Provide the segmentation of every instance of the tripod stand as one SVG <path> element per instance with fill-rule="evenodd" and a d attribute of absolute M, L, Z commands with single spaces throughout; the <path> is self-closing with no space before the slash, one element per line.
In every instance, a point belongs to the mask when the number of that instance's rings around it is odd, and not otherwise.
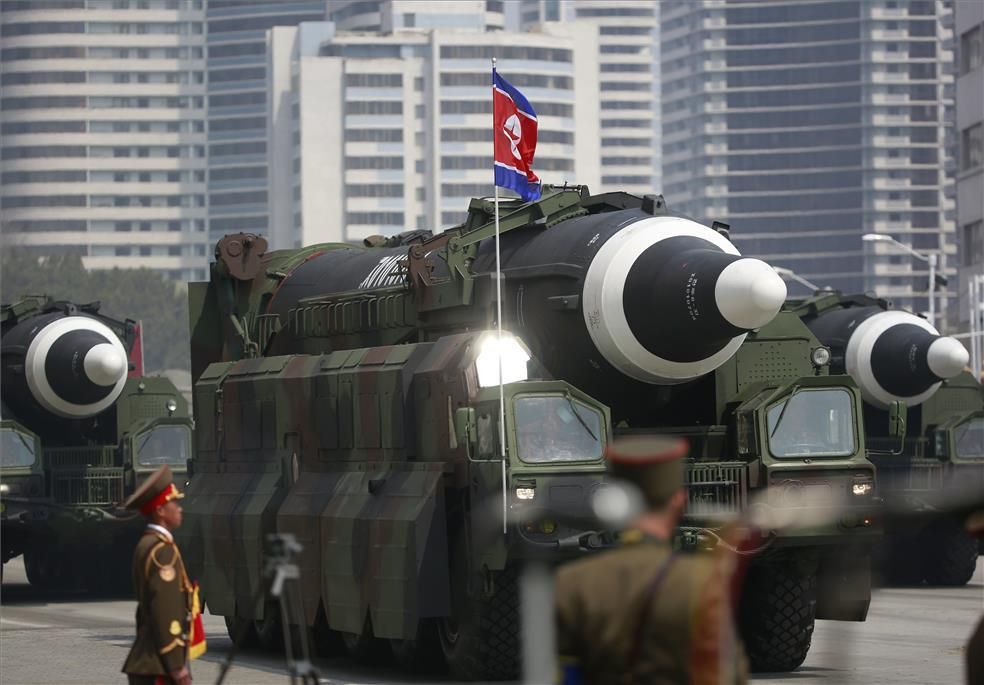
<path fill-rule="evenodd" d="M 279 606 L 287 667 L 291 685 L 319 685 L 319 675 L 310 660 L 307 632 L 299 595 L 299 569 L 294 561 L 295 555 L 304 549 L 292 534 L 269 534 L 267 538 L 266 562 L 264 574 L 270 584 L 261 588 L 254 599 L 259 599 L 264 592 L 269 600 L 276 601 Z M 217 678 L 216 685 L 222 685 L 250 623 L 244 622 L 238 628 L 231 648 Z M 292 639 L 291 630 L 295 622 L 299 627 L 297 640 Z M 288 580 L 298 581 L 291 584 L 295 591 L 291 592 L 285 585 Z M 295 649 L 300 653 L 295 655 Z"/>

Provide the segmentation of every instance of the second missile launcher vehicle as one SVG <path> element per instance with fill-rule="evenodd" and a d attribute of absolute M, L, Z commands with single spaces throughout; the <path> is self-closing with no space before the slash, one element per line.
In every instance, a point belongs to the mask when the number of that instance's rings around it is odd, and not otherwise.
<path fill-rule="evenodd" d="M 98 303 L 82 305 L 30 296 L 0 309 L 2 332 L 2 414 L 0 424 L 0 538 L 3 563 L 23 553 L 29 582 L 44 588 L 82 588 L 121 591 L 130 585 L 130 559 L 144 522 L 119 507 L 144 476 L 165 462 L 182 474 L 191 455 L 191 420 L 186 401 L 167 378 L 129 374 L 129 354 L 138 331 L 134 321 L 118 321 L 101 314 Z"/>
<path fill-rule="evenodd" d="M 720 225 L 710 228 L 668 212 L 660 196 L 592 195 L 583 187 L 547 188 L 538 202 L 502 201 L 503 344 L 490 332 L 496 322 L 493 203 L 473 199 L 466 223 L 435 236 L 420 231 L 369 241 L 365 249 L 337 243 L 267 253 L 264 238 L 242 233 L 220 240 L 209 280 L 189 289 L 197 442 L 182 531 L 188 565 L 201 579 L 209 611 L 225 616 L 232 632 L 246 626 L 264 643 L 277 639 L 278 616 L 262 599 L 262 542 L 267 532 L 292 532 L 306 546 L 300 562 L 307 625 L 338 631 L 353 654 L 364 655 L 382 637 L 402 662 L 418 661 L 435 641 L 456 678 L 514 678 L 518 659 L 515 565 L 532 551 L 552 550 L 557 560 L 603 546 L 599 532 L 570 528 L 544 512 L 588 513 L 591 494 L 604 485 L 603 448 L 614 432 L 687 433 L 695 443 L 690 489 L 692 507 L 741 506 L 755 489 L 773 488 L 785 498 L 775 506 L 795 506 L 797 484 L 840 491 L 855 485 L 870 493 L 872 470 L 863 457 L 856 389 L 847 378 L 821 379 L 808 360 L 817 343 L 808 333 L 796 347 L 795 373 L 771 367 L 757 379 L 754 361 L 738 371 L 728 362 L 782 307 L 786 287 L 766 263 L 741 257 Z M 781 656 L 758 662 L 768 668 L 796 667 L 810 642 L 812 590 L 820 577 L 821 595 L 847 573 L 815 552 L 819 546 L 852 540 L 854 530 L 835 526 L 774 545 L 801 548 L 794 581 L 784 580 L 789 564 L 766 564 L 782 590 L 762 592 L 769 605 L 748 605 L 749 627 L 763 646 L 774 637 L 784 642 Z M 771 458 L 758 438 L 800 414 L 825 420 L 836 452 Z M 839 604 L 819 602 L 834 617 L 858 618 L 868 606 L 866 584 Z M 505 424 L 500 426 L 497 387 L 500 359 L 505 383 Z M 709 390 L 690 413 L 673 398 Z M 779 601 L 797 602 L 792 626 L 776 606 Z M 815 404 L 816 388 L 841 394 Z M 734 444 L 743 424 L 745 453 Z M 695 524 L 705 540 L 714 530 Z M 772 354 L 766 342 L 757 354 Z"/>
<path fill-rule="evenodd" d="M 865 427 L 872 460 L 878 467 L 880 494 L 895 505 L 918 509 L 930 507 L 926 497 L 948 482 L 977 483 L 984 491 L 984 396 L 979 385 L 965 369 L 969 355 L 959 340 L 941 335 L 928 321 L 911 313 L 894 309 L 888 301 L 870 296 L 824 292 L 803 300 L 790 301 L 787 309 L 800 316 L 823 343 L 832 349 L 832 369 L 853 376 L 865 397 Z M 917 531 L 895 525 L 888 529 L 880 566 L 889 580 L 906 583 L 928 582 L 935 585 L 963 585 L 971 579 L 977 562 L 977 544 L 955 520 L 941 520 Z M 897 400 L 907 404 L 908 437 L 900 451 L 892 452 L 893 439 L 885 433 L 887 407 Z"/>

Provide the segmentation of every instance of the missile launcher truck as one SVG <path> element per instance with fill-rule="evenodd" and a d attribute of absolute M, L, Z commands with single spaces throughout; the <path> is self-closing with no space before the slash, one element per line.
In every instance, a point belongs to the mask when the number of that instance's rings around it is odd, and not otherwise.
<path fill-rule="evenodd" d="M 783 319 L 801 338 L 785 344 L 748 334 L 768 324 L 782 306 L 786 287 L 766 263 L 740 257 L 721 224 L 710 228 L 668 212 L 660 196 L 591 195 L 585 187 L 546 187 L 538 202 L 501 201 L 502 339 L 497 337 L 493 202 L 476 198 L 464 224 L 436 235 L 421 231 L 367 240 L 364 248 L 335 243 L 267 253 L 265 239 L 251 234 L 228 235 L 218 243 L 210 280 L 190 287 L 196 442 L 181 534 L 185 558 L 211 612 L 225 616 L 231 634 L 243 631 L 267 645 L 280 638 L 279 614 L 263 600 L 262 541 L 269 532 L 293 533 L 305 547 L 300 559 L 304 618 L 310 628 L 337 631 L 356 658 L 387 641 L 399 662 L 411 665 L 436 654 L 460 680 L 516 677 L 518 650 L 516 565 L 529 555 L 546 553 L 559 560 L 606 546 L 605 533 L 571 526 L 570 519 L 590 520 L 590 497 L 605 486 L 603 448 L 615 433 L 685 434 L 694 445 L 690 466 L 691 538 L 714 536 L 700 514 L 741 507 L 756 490 L 776 489 L 775 507 L 798 506 L 797 493 L 814 486 L 848 498 L 852 488 L 870 495 L 874 470 L 864 458 L 858 391 L 848 377 L 828 377 L 809 362 L 818 344 L 794 315 Z M 762 668 L 796 667 L 808 648 L 817 586 L 828 592 L 852 570 L 849 554 L 827 554 L 871 533 L 860 516 L 845 523 L 770 542 L 767 575 L 756 579 L 763 603 L 746 611 Z M 867 586 L 838 589 L 841 603 L 819 596 L 816 616 L 862 619 L 869 599 Z M 800 444 L 780 428 L 819 420 L 823 445 Z M 767 435 L 793 451 L 767 453 Z M 786 619 L 781 602 L 796 602 L 797 617 Z M 766 653 L 772 638 L 785 642 L 780 655 Z M 500 368 L 504 395 L 504 424 L 500 424 Z"/>
<path fill-rule="evenodd" d="M 130 586 L 130 559 L 144 522 L 119 506 L 144 476 L 166 462 L 182 477 L 191 454 L 192 423 L 186 400 L 166 377 L 130 376 L 128 355 L 135 342 L 138 328 L 133 320 L 117 321 L 100 313 L 98 303 L 82 305 L 40 297 L 28 297 L 0 309 L 2 332 L 2 414 L 0 424 L 0 534 L 3 563 L 23 553 L 29 582 L 45 589 L 85 589 L 117 592 Z"/>
<path fill-rule="evenodd" d="M 812 331 L 832 352 L 832 369 L 849 374 L 857 381 L 865 401 L 865 431 L 878 469 L 880 494 L 896 505 L 917 509 L 932 507 L 925 497 L 948 482 L 975 483 L 984 491 L 984 398 L 980 386 L 966 369 L 969 354 L 958 340 L 942 335 L 924 319 L 906 311 L 893 309 L 889 301 L 865 295 L 846 295 L 828 291 L 803 300 L 790 301 L 788 309 L 800 316 Z M 956 520 L 943 520 L 914 530 L 910 524 L 888 527 L 880 566 L 889 581 L 954 586 L 967 584 L 975 570 L 978 550 L 976 541 L 964 532 Z M 892 440 L 884 433 L 886 409 L 894 400 L 906 403 L 909 434 L 900 453 L 893 454 L 889 446 Z"/>

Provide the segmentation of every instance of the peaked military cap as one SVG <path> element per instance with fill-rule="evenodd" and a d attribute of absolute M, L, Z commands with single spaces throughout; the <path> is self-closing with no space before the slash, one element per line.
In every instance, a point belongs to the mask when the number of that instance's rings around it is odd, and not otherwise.
<path fill-rule="evenodd" d="M 148 476 L 127 500 L 124 505 L 128 509 L 134 509 L 146 516 L 153 512 L 158 507 L 163 505 L 172 500 L 185 497 L 173 483 L 173 477 L 169 466 L 165 464 Z"/>
<path fill-rule="evenodd" d="M 649 508 L 657 508 L 667 503 L 672 495 L 684 486 L 684 468 L 683 459 L 688 451 L 688 442 L 683 438 L 663 436 L 628 436 L 616 440 L 607 448 L 606 455 L 608 469 L 612 476 L 632 483 L 639 487 Z"/>

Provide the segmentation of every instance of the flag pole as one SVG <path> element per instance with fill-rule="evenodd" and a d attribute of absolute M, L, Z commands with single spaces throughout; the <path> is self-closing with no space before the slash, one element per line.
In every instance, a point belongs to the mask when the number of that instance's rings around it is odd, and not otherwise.
<path fill-rule="evenodd" d="M 495 180 L 495 89 L 496 57 L 492 56 L 493 85 L 492 102 L 492 113 L 493 125 L 492 129 L 493 155 L 494 215 L 495 243 L 496 308 L 499 396 L 500 455 L 501 461 L 503 534 L 507 534 L 508 530 L 507 523 L 508 516 L 507 499 L 507 488 L 505 412 L 502 356 L 503 352 L 502 341 L 502 299 L 501 282 L 502 278 L 500 256 L 500 227 L 499 194 L 498 185 Z"/>

